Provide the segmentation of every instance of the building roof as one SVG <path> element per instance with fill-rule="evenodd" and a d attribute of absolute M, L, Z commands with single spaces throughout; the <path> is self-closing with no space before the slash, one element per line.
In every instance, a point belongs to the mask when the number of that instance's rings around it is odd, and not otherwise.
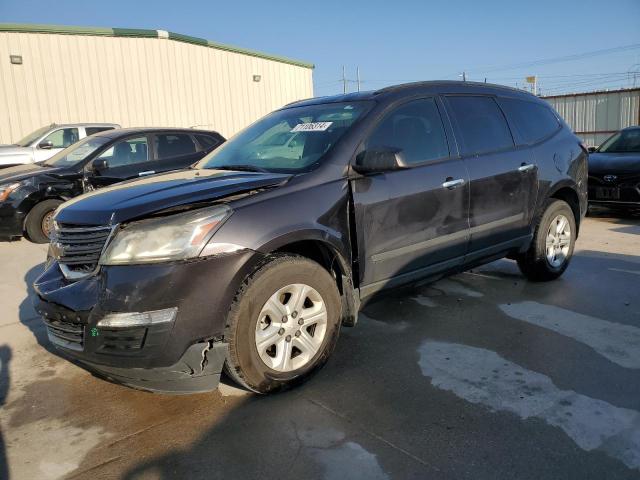
<path fill-rule="evenodd" d="M 611 94 L 618 93 L 632 93 L 640 91 L 640 88 L 632 87 L 634 88 L 626 88 L 606 90 L 598 90 L 583 92 L 576 92 L 560 94 L 550 95 L 545 95 L 540 98 L 549 99 L 568 97 L 588 96 L 593 95 Z"/>
<path fill-rule="evenodd" d="M 289 58 L 232 46 L 200 38 L 162 30 L 123 28 L 113 28 L 35 24 L 0 23 L 0 32 L 38 33 L 45 34 L 79 35 L 125 37 L 156 38 L 168 39 L 177 41 L 255 57 L 307 68 L 314 69 L 313 64 Z"/>

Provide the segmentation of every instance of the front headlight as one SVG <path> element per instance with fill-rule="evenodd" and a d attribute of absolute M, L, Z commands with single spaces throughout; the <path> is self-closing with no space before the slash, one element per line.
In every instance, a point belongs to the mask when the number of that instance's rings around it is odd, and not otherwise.
<path fill-rule="evenodd" d="M 232 209 L 224 204 L 209 208 L 205 208 L 178 214 L 144 220 L 132 224 L 117 232 L 100 259 L 100 263 L 104 265 L 115 265 L 149 263 L 177 260 L 198 257 L 213 234 L 232 213 Z"/>
<path fill-rule="evenodd" d="M 8 198 L 10 194 L 16 190 L 21 186 L 21 182 L 16 183 L 0 185 L 0 201 L 4 201 Z"/>

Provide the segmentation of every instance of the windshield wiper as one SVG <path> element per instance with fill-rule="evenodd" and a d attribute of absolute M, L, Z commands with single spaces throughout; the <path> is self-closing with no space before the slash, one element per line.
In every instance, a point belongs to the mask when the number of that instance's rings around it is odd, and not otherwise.
<path fill-rule="evenodd" d="M 255 172 L 270 173 L 267 169 L 253 165 L 245 164 L 238 165 L 226 165 L 209 167 L 213 169 L 226 170 L 230 170 L 251 172 Z"/>

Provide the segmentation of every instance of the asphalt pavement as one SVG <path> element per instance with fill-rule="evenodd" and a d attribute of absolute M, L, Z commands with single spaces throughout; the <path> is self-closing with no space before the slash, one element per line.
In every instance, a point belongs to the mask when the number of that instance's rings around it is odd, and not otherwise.
<path fill-rule="evenodd" d="M 640 216 L 614 216 L 606 211 L 585 219 L 570 268 L 560 280 L 542 284 L 525 281 L 512 261 L 502 260 L 438 282 L 401 289 L 381 296 L 362 310 L 357 327 L 343 329 L 334 355 L 313 380 L 291 391 L 260 398 L 225 383 L 214 393 L 183 396 L 168 396 L 136 391 L 98 379 L 58 356 L 31 305 L 31 284 L 43 267 L 46 247 L 22 241 L 0 244 L 0 478 L 23 479 L 83 478 L 366 479 L 529 479 L 556 478 L 595 479 L 640 478 Z"/>

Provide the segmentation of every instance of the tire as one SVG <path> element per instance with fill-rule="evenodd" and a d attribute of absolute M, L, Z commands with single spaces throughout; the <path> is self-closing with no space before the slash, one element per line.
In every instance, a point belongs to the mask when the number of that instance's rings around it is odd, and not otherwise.
<path fill-rule="evenodd" d="M 573 211 L 567 203 L 561 200 L 549 199 L 544 210 L 535 227 L 533 239 L 529 250 L 523 254 L 518 255 L 517 262 L 521 271 L 530 281 L 548 281 L 556 279 L 565 271 L 569 264 L 573 253 L 577 230 Z M 569 234 L 567 240 L 565 229 L 562 235 L 555 235 L 551 246 L 553 253 L 547 251 L 547 238 L 550 233 L 551 223 L 555 223 L 554 230 L 558 227 L 557 221 L 562 218 L 566 221 Z"/>
<path fill-rule="evenodd" d="M 285 254 L 271 257 L 254 272 L 245 279 L 232 304 L 228 315 L 225 336 L 229 346 L 224 371 L 240 385 L 255 392 L 263 394 L 291 387 L 302 382 L 323 366 L 332 352 L 339 336 L 341 313 L 341 299 L 334 279 L 320 264 L 300 256 Z M 300 285 L 312 288 L 300 294 L 296 293 Z M 322 325 L 322 304 L 326 312 L 326 324 Z M 258 339 L 262 339 L 264 348 L 258 349 Z M 309 324 L 305 324 L 304 312 L 307 312 Z M 296 305 L 303 305 L 298 313 Z M 296 302 L 296 298 L 303 296 L 302 300 Z M 315 348 L 304 348 L 310 344 Z M 282 313 L 291 312 L 278 318 Z"/>
<path fill-rule="evenodd" d="M 63 201 L 51 199 L 43 201 L 35 205 L 28 214 L 25 221 L 25 229 L 26 233 L 25 238 L 34 243 L 42 244 L 49 243 L 49 238 L 43 228 L 43 222 L 47 216 L 53 212 Z"/>

